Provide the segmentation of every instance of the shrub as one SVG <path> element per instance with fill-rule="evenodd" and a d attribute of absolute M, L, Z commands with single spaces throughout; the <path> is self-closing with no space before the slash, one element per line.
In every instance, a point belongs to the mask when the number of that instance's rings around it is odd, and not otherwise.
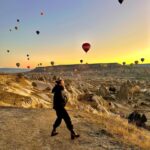
<path fill-rule="evenodd" d="M 40 81 L 44 81 L 43 77 L 39 77 L 38 80 Z"/>
<path fill-rule="evenodd" d="M 34 82 L 32 82 L 32 85 L 33 87 L 37 87 L 37 84 Z"/>
<path fill-rule="evenodd" d="M 54 81 L 57 80 L 57 77 L 54 75 L 52 78 Z"/>
<path fill-rule="evenodd" d="M 50 87 L 46 87 L 45 90 L 46 91 L 50 91 L 52 89 Z"/>
<path fill-rule="evenodd" d="M 65 79 L 65 84 L 66 86 L 70 86 L 72 84 L 72 80 L 68 79 Z"/>
<path fill-rule="evenodd" d="M 24 75 L 22 73 L 18 73 L 17 76 L 20 80 Z"/>

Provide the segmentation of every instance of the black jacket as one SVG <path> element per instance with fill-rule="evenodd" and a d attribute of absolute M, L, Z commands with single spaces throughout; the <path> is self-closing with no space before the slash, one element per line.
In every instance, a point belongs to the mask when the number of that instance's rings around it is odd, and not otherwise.
<path fill-rule="evenodd" d="M 65 106 L 67 102 L 67 96 L 65 95 L 64 88 L 63 86 L 59 85 L 56 84 L 52 90 L 52 93 L 54 93 L 53 107 L 54 109 L 58 109 L 64 107 L 65 107 Z"/>

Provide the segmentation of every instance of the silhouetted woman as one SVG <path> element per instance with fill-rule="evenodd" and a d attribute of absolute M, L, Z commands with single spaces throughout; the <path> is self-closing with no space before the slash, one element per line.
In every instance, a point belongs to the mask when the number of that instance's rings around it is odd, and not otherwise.
<path fill-rule="evenodd" d="M 79 137 L 79 135 L 74 132 L 72 123 L 70 117 L 65 108 L 65 106 L 67 102 L 67 96 L 65 95 L 64 88 L 64 82 L 63 80 L 60 80 L 56 81 L 56 84 L 52 90 L 52 94 L 53 92 L 54 94 L 53 109 L 54 108 L 56 112 L 57 118 L 53 126 L 53 130 L 52 131 L 51 136 L 54 136 L 58 134 L 56 131 L 56 129 L 61 123 L 61 122 L 63 118 L 65 122 L 67 127 L 71 134 L 71 139 L 73 139 Z"/>

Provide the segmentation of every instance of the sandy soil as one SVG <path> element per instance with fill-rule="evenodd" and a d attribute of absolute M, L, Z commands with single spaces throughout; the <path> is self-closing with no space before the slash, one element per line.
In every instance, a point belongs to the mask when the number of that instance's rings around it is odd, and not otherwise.
<path fill-rule="evenodd" d="M 109 149 L 118 150 L 141 150 L 136 146 L 123 143 L 119 138 L 113 135 L 107 131 L 104 127 L 97 124 L 86 115 L 85 113 L 73 111 L 68 111 L 71 115 L 74 126 L 76 130 L 81 136 L 80 138 L 73 141 L 70 138 L 70 134 L 66 128 L 64 121 L 58 130 L 59 134 L 55 137 L 50 137 L 50 132 L 52 129 L 52 125 L 55 119 L 55 114 L 54 110 L 48 109 L 30 109 L 8 108 L 0 108 L 0 147 L 1 150 L 61 150 L 106 150 L 111 150 Z"/>

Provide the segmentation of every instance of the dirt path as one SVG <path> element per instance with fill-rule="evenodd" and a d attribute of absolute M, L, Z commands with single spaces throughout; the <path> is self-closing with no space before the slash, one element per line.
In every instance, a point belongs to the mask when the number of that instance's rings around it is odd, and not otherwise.
<path fill-rule="evenodd" d="M 77 132 L 81 134 L 80 138 L 73 141 L 70 139 L 70 135 L 68 131 L 65 126 L 64 121 L 58 130 L 59 134 L 55 137 L 50 137 L 50 132 L 52 128 L 52 125 L 55 119 L 55 111 L 48 109 L 34 109 L 30 110 L 28 109 L 6 108 L 0 108 L 0 150 L 61 150 L 111 150 L 109 149 L 116 150 L 133 150 L 140 149 L 130 145 L 124 144 L 115 137 L 101 127 L 97 125 L 89 119 L 84 117 L 85 116 L 81 112 L 69 111 L 72 118 L 72 120 Z"/>

